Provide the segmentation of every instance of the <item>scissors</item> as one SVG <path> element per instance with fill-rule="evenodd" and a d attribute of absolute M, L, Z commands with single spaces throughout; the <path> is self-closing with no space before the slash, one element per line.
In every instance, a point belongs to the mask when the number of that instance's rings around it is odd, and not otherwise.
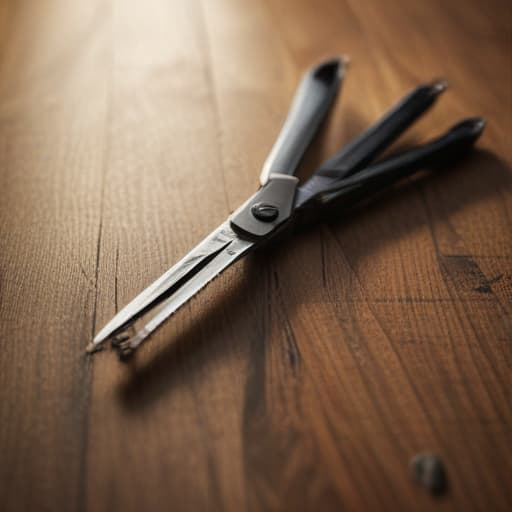
<path fill-rule="evenodd" d="M 335 58 L 323 62 L 309 70 L 301 80 L 280 133 L 262 168 L 259 190 L 218 227 L 183 258 L 118 312 L 97 334 L 87 348 L 89 353 L 99 350 L 108 339 L 123 358 L 129 355 L 165 321 L 213 279 L 237 261 L 286 231 L 289 226 L 294 225 L 334 204 L 350 204 L 378 191 L 419 170 L 459 158 L 471 147 L 483 131 L 485 121 L 478 117 L 463 119 L 435 140 L 372 164 L 373 160 L 394 141 L 418 118 L 431 107 L 447 86 L 443 79 L 419 86 L 405 96 L 375 124 L 353 140 L 339 152 L 320 166 L 308 180 L 301 184 L 295 174 L 306 150 L 333 103 L 346 73 L 348 62 L 346 58 Z M 136 331 L 134 325 L 138 321 L 143 322 L 142 328 Z"/>

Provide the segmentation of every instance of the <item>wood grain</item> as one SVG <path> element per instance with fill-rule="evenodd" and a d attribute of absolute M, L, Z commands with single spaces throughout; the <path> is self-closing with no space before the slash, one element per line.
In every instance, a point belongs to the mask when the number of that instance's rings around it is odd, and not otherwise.
<path fill-rule="evenodd" d="M 0 1 L 0 510 L 5 511 L 176 511 L 512 510 L 512 377 L 512 15 L 509 1 L 397 1 L 217 0 L 88 0 Z M 483 115 L 489 124 L 473 155 L 450 170 L 400 186 L 349 215 L 341 214 L 231 268 L 182 310 L 126 365 L 108 351 L 89 359 L 83 352 L 92 335 L 125 303 L 190 249 L 256 189 L 260 166 L 273 143 L 300 75 L 320 58 L 348 53 L 353 61 L 340 99 L 304 162 L 302 176 L 368 125 L 415 84 L 444 75 L 452 85 L 436 107 L 398 143 L 404 145 L 429 139 L 464 116 Z M 436 500 L 412 483 L 407 469 L 410 458 L 423 450 L 439 454 L 446 464 L 450 487 L 447 495 Z"/>

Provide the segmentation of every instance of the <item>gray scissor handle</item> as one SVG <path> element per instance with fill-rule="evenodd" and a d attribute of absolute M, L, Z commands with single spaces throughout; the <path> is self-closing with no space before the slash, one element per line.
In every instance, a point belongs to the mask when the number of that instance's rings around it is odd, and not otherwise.
<path fill-rule="evenodd" d="M 271 173 L 293 175 L 297 169 L 306 149 L 314 136 L 335 98 L 347 64 L 347 60 L 342 58 L 336 58 L 325 61 L 309 70 L 302 80 L 294 96 L 291 107 L 277 140 L 265 162 L 260 177 L 260 181 L 263 186 L 268 180 Z"/>

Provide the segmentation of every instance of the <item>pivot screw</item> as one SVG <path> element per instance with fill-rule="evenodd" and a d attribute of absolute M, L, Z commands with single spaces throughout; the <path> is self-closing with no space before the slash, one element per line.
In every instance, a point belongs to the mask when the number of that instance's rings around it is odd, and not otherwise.
<path fill-rule="evenodd" d="M 277 206 L 267 203 L 259 202 L 254 204 L 251 208 L 251 212 L 254 217 L 259 220 L 263 222 L 271 222 L 277 218 L 279 214 L 279 210 Z"/>

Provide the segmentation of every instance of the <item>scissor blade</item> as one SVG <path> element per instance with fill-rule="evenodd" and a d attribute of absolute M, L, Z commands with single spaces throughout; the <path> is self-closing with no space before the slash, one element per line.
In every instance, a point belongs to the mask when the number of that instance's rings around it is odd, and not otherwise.
<path fill-rule="evenodd" d="M 226 221 L 209 235 L 180 261 L 166 272 L 113 317 L 97 335 L 89 346 L 87 351 L 93 351 L 98 348 L 100 344 L 120 331 L 125 329 L 152 308 L 167 298 L 184 280 L 193 275 L 213 257 L 225 248 L 230 245 L 233 240 L 238 240 L 237 236 L 230 227 L 229 221 Z"/>
<path fill-rule="evenodd" d="M 116 344 L 122 353 L 127 354 L 131 352 L 136 348 L 167 319 L 211 281 L 250 250 L 256 243 L 239 238 L 235 238 L 230 244 L 219 252 L 206 266 L 192 277 L 174 293 L 164 301 L 163 301 L 155 315 L 133 336 Z"/>

